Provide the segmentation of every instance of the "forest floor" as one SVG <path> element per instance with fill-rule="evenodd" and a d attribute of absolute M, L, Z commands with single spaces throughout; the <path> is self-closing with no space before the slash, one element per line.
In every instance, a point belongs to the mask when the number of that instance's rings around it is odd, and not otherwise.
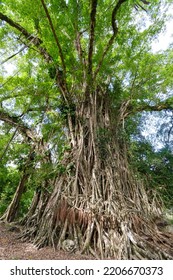
<path fill-rule="evenodd" d="M 0 260 L 46 260 L 44 259 L 53 260 L 87 260 L 95 259 L 91 256 L 82 255 L 79 253 L 69 253 L 62 250 L 57 250 L 56 252 L 53 248 L 49 247 L 42 248 L 38 250 L 32 243 L 26 242 L 21 242 L 21 241 L 18 237 L 20 232 L 19 231 L 16 227 L 10 227 L 5 224 L 6 223 L 0 222 Z"/>
<path fill-rule="evenodd" d="M 70 253 L 62 250 L 56 250 L 55 252 L 54 248 L 50 247 L 46 247 L 39 249 L 31 243 L 29 242 L 22 242 L 19 238 L 21 231 L 19 227 L 6 224 L 5 223 L 0 221 L 0 260 L 91 260 L 96 259 L 91 255 L 83 255 L 79 253 L 81 252 L 74 252 Z M 172 229 L 173 230 L 173 227 L 171 227 Z M 173 231 L 172 232 L 173 235 Z"/>

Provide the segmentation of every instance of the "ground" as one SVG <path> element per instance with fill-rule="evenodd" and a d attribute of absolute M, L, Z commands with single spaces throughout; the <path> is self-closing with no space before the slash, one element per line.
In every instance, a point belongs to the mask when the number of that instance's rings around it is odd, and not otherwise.
<path fill-rule="evenodd" d="M 64 252 L 63 250 L 59 250 L 55 251 L 54 249 L 50 247 L 46 247 L 38 250 L 32 243 L 26 243 L 28 242 L 23 243 L 19 238 L 18 240 L 19 232 L 18 228 L 5 225 L 5 223 L 1 222 L 0 223 L 0 260 L 43 260 L 47 259 L 52 260 L 82 260 L 93 259 L 93 257 L 91 256 L 82 255 L 79 253 L 72 253 Z"/>
<path fill-rule="evenodd" d="M 27 242 L 23 242 L 19 239 L 20 231 L 19 227 L 14 226 L 5 224 L 5 223 L 0 221 L 0 260 L 55 260 L 89 260 L 94 259 L 94 257 L 90 255 L 83 255 L 78 252 L 73 253 L 75 252 L 70 253 L 62 250 L 57 250 L 55 251 L 52 247 L 48 247 L 42 248 L 38 250 L 32 243 Z M 173 233 L 173 228 L 171 225 L 171 229 L 172 235 Z M 173 257 L 173 252 L 169 252 Z M 172 236 L 173 239 L 173 235 Z"/>

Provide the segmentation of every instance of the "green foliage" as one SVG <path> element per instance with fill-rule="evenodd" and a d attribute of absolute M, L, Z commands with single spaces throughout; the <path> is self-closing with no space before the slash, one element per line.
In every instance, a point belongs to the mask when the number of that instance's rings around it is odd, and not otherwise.
<path fill-rule="evenodd" d="M 26 192 L 24 192 L 20 201 L 20 205 L 18 213 L 18 218 L 20 218 L 24 216 L 27 212 L 31 204 L 32 199 L 34 194 L 34 191 L 33 186 L 31 186 L 29 187 L 27 183 L 26 189 L 27 188 Z"/>
<path fill-rule="evenodd" d="M 97 145 L 99 150 L 100 158 L 103 160 L 105 160 L 109 155 L 107 147 L 107 144 L 111 142 L 111 136 L 112 136 L 109 130 L 105 128 L 99 128 L 97 131 Z"/>
<path fill-rule="evenodd" d="M 173 153 L 169 148 L 165 147 L 158 151 L 154 151 L 150 143 L 143 139 L 140 139 L 143 141 L 133 141 L 130 148 L 131 158 L 131 165 L 138 171 L 140 176 L 146 180 L 149 190 L 154 190 L 159 193 L 163 200 L 167 208 L 173 208 L 172 196 L 173 198 Z"/>
<path fill-rule="evenodd" d="M 5 210 L 11 201 L 12 198 L 20 179 L 20 173 L 14 168 L 10 167 L 6 167 L 2 165 L 0 167 L 0 214 L 2 214 Z"/>

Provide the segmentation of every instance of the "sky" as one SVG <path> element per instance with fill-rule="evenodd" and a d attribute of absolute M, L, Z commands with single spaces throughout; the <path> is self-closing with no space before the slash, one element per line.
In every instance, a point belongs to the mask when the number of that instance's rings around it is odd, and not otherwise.
<path fill-rule="evenodd" d="M 152 43 L 152 49 L 154 53 L 162 50 L 166 50 L 171 42 L 172 44 L 173 42 L 173 4 L 172 7 L 169 8 L 169 12 L 168 12 L 172 18 L 169 22 L 167 22 L 166 26 L 166 30 L 165 32 L 160 34 L 158 38 Z M 8 62 L 10 63 L 6 63 L 3 65 L 5 70 L 7 71 L 7 75 L 12 75 L 16 69 L 16 68 L 13 63 Z M 68 0 L 67 1 L 68 3 Z"/>
<path fill-rule="evenodd" d="M 154 52 L 155 52 L 163 50 L 166 50 L 169 46 L 170 43 L 173 43 L 173 4 L 172 6 L 169 10 L 169 13 L 172 18 L 171 18 L 168 23 L 167 21 L 166 27 L 166 31 L 165 32 L 160 34 L 158 38 L 154 43 L 153 41 L 152 48 Z"/>
<path fill-rule="evenodd" d="M 160 128 L 165 124 L 170 125 L 170 122 L 171 116 L 167 117 L 164 118 L 164 114 L 161 115 L 159 112 L 150 113 L 148 112 L 145 116 L 142 129 L 142 135 L 151 142 L 156 151 L 164 147 L 164 141 L 162 142 L 160 138 L 159 140 L 157 134 Z M 154 53 L 158 52 L 163 51 L 169 48 L 169 46 L 172 42 L 173 45 L 173 4 L 172 6 L 169 10 L 169 13 L 172 18 L 167 22 L 165 32 L 160 34 L 156 40 L 152 43 L 152 49 Z M 173 151 L 173 146 L 172 149 Z"/>
<path fill-rule="evenodd" d="M 160 141 L 160 139 L 158 139 L 157 134 L 158 131 L 164 123 L 168 123 L 166 124 L 169 125 L 168 121 L 170 121 L 166 116 L 166 119 L 162 117 L 159 117 L 160 115 L 158 111 L 157 113 L 151 114 L 148 113 L 146 118 L 146 122 L 143 128 L 143 130 L 142 135 L 146 137 L 147 140 L 148 138 L 157 151 L 158 150 L 164 147 L 164 142 Z M 170 43 L 173 43 L 173 18 L 167 25 L 166 31 L 164 34 L 160 34 L 158 41 L 157 41 L 152 44 L 153 52 L 157 52 L 162 50 L 166 50 L 169 46 Z M 173 16 L 173 6 L 171 11 L 172 13 Z M 173 150 L 173 147 L 170 149 Z M 171 136 L 170 139 L 171 141 Z"/>

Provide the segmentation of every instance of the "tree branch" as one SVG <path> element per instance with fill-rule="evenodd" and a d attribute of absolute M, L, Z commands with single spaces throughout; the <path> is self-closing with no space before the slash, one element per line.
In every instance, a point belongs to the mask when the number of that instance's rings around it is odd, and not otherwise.
<path fill-rule="evenodd" d="M 86 69 L 87 62 L 84 55 L 84 50 L 82 48 L 81 41 L 82 33 L 84 32 L 79 32 L 77 28 L 76 30 L 76 35 L 75 44 L 78 55 L 79 58 L 82 65 L 83 65 L 84 69 Z"/>
<path fill-rule="evenodd" d="M 113 43 L 118 33 L 118 27 L 116 21 L 116 19 L 117 13 L 123 3 L 127 1 L 128 0 L 119 0 L 115 7 L 114 8 L 112 12 L 112 21 L 111 19 L 112 24 L 113 34 L 107 44 L 104 51 L 103 52 L 102 56 L 99 62 L 95 72 L 94 75 L 94 79 L 95 79 L 100 70 L 101 67 L 104 59 Z"/>
<path fill-rule="evenodd" d="M 9 147 L 15 136 L 17 132 L 18 128 L 18 126 L 17 126 L 13 134 L 7 144 L 5 148 L 0 157 L 0 161 L 2 161 L 3 158 L 7 152 Z"/>
<path fill-rule="evenodd" d="M 20 50 L 15 53 L 4 60 L 0 63 L 0 65 L 2 65 L 17 55 L 21 52 L 26 48 L 28 47 L 25 45 L 20 49 Z"/>
<path fill-rule="evenodd" d="M 34 45 L 37 49 L 40 54 L 45 60 L 48 63 L 54 63 L 54 61 L 52 57 L 49 53 L 46 48 L 42 47 L 41 48 L 42 40 L 36 36 L 34 36 L 30 33 L 24 28 L 20 25 L 12 20 L 7 16 L 3 14 L 0 11 L 0 19 L 4 21 L 19 31 L 26 39 L 28 41 Z M 67 98 L 67 91 L 68 93 L 66 82 L 64 78 L 64 75 L 62 75 L 62 72 L 59 66 L 60 65 L 55 65 L 56 73 L 56 83 L 59 85 L 60 89 L 65 101 L 68 103 Z"/>
<path fill-rule="evenodd" d="M 0 111 L 0 120 L 5 122 L 13 126 L 13 127 L 17 127 L 18 130 L 23 134 L 30 139 L 35 142 L 36 137 L 31 129 L 29 128 L 23 123 L 21 121 L 19 118 L 20 117 L 15 116 L 11 116 L 7 113 L 2 111 Z"/>
<path fill-rule="evenodd" d="M 60 68 L 61 67 L 56 68 L 56 78 L 59 85 L 65 102 L 68 104 L 69 102 L 68 90 L 65 76 L 66 74 L 66 66 L 65 64 L 63 52 L 57 35 L 54 28 L 53 23 L 50 16 L 49 12 L 44 1 L 45 0 L 41 0 L 41 2 L 45 12 L 54 37 L 58 48 L 61 61 L 62 65 L 63 72 Z"/>
<path fill-rule="evenodd" d="M 59 51 L 60 59 L 61 57 L 62 66 L 64 74 L 66 73 L 66 68 L 64 58 L 62 49 L 58 38 L 54 28 L 53 23 L 50 16 L 49 12 L 44 1 L 45 0 L 41 0 L 42 5 L 46 14 L 50 26 L 54 37 Z"/>
<path fill-rule="evenodd" d="M 169 110 L 173 110 L 173 103 L 172 105 L 167 103 L 168 102 L 163 103 L 165 102 L 161 103 L 157 105 L 152 106 L 148 104 L 140 105 L 142 106 L 137 106 L 135 110 L 136 112 L 149 111 L 156 111 Z"/>
<path fill-rule="evenodd" d="M 11 26 L 18 30 L 27 40 L 27 41 L 32 42 L 33 45 L 36 46 L 39 51 L 39 52 L 44 58 L 47 62 L 53 62 L 53 58 L 51 56 L 47 51 L 45 48 L 41 47 L 42 42 L 43 43 L 41 39 L 36 36 L 34 36 L 30 33 L 24 28 L 20 25 L 12 20 L 7 16 L 3 14 L 0 11 L 0 19 L 6 22 L 7 23 Z"/>
<path fill-rule="evenodd" d="M 97 4 L 97 0 L 91 0 L 91 5 L 90 22 L 90 36 L 89 43 L 88 60 L 88 73 L 91 77 L 92 75 L 92 61 L 94 45 L 95 30 L 96 22 L 96 18 Z"/>
<path fill-rule="evenodd" d="M 126 116 L 139 112 L 148 111 L 152 112 L 153 111 L 159 111 L 157 112 L 164 110 L 173 110 L 173 100 L 168 99 L 162 102 L 157 103 L 159 104 L 151 105 L 146 103 L 138 104 L 133 104 L 133 101 L 128 103 L 128 105 L 126 109 Z"/>
<path fill-rule="evenodd" d="M 123 3 L 127 1 L 128 0 L 119 0 L 115 7 L 114 8 L 112 12 L 112 26 L 114 35 L 116 36 L 118 32 L 118 28 L 116 22 L 116 16 L 118 11 Z"/>

